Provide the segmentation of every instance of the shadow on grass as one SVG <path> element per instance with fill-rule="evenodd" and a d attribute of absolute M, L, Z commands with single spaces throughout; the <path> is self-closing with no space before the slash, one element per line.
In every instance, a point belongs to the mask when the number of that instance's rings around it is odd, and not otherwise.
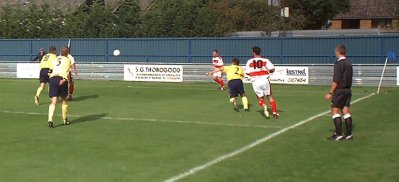
<path fill-rule="evenodd" d="M 71 123 L 71 125 L 78 124 L 84 122 L 86 122 L 95 121 L 107 116 L 109 114 L 104 113 L 103 114 L 91 115 L 84 116 L 77 118 L 73 120 L 69 120 Z M 60 125 L 55 125 L 54 128 L 57 128 L 65 125 L 61 124 L 58 124 Z"/>
<path fill-rule="evenodd" d="M 269 114 L 269 118 L 265 116 L 267 115 L 264 114 L 264 110 L 258 110 L 257 112 L 263 117 L 267 119 L 269 119 L 273 118 L 273 114 L 272 116 L 273 111 L 269 108 L 268 107 Z M 280 110 L 278 110 L 278 113 L 284 113 L 284 111 Z"/>
<path fill-rule="evenodd" d="M 88 115 L 77 118 L 73 120 L 71 120 L 71 124 L 74 125 L 72 124 L 77 124 L 85 122 L 95 121 L 107 116 L 109 114 L 104 113 L 102 114 Z"/>
<path fill-rule="evenodd" d="M 74 98 L 73 101 L 78 102 L 79 102 L 90 99 L 95 99 L 99 97 L 98 95 L 89 95 L 85 96 L 82 96 Z"/>

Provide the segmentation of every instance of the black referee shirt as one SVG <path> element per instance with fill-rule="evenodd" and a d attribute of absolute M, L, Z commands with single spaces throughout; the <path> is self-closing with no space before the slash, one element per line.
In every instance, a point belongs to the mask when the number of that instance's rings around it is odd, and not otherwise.
<path fill-rule="evenodd" d="M 353 68 L 351 62 L 344 57 L 338 59 L 334 66 L 334 72 L 333 81 L 338 84 L 337 90 L 338 89 L 342 89 L 349 88 L 352 86 Z"/>

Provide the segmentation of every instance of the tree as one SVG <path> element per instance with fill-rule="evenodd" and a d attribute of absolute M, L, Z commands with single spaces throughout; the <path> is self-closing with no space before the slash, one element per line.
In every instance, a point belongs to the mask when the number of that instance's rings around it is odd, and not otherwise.
<path fill-rule="evenodd" d="M 76 12 L 67 16 L 65 26 L 67 27 L 65 30 L 65 34 L 71 37 L 91 38 L 110 37 L 115 37 L 120 36 L 116 33 L 115 33 L 118 26 L 115 22 L 117 17 L 112 13 L 111 9 L 105 6 L 101 3 L 95 3 L 89 6 L 85 5 L 78 8 Z"/>
<path fill-rule="evenodd" d="M 118 25 L 116 32 L 120 37 L 133 37 L 137 34 L 137 29 L 140 23 L 140 13 L 141 11 L 139 3 L 137 0 L 123 0 L 115 12 L 115 13 L 117 17 L 117 27 Z"/>
<path fill-rule="evenodd" d="M 23 15 L 23 11 L 19 9 L 17 9 L 10 5 L 7 5 L 1 9 L 0 16 L 0 37 L 5 38 L 25 38 L 26 36 L 26 30 L 24 26 L 25 22 Z"/>
<path fill-rule="evenodd" d="M 229 33 L 240 31 L 267 30 L 268 20 L 268 9 L 264 0 L 254 0 L 250 1 L 244 0 L 217 0 L 209 3 L 207 7 L 213 16 L 215 21 L 213 26 L 214 30 L 213 31 L 216 36 L 222 36 Z"/>
<path fill-rule="evenodd" d="M 141 19 L 140 31 L 139 36 L 154 36 L 177 37 L 198 36 L 196 30 L 199 30 L 198 26 L 194 23 L 199 22 L 204 22 L 204 17 L 206 17 L 203 7 L 206 5 L 209 0 L 166 0 L 162 1 L 157 1 L 157 3 L 153 5 L 151 9 L 143 14 Z M 200 17 L 198 17 L 201 8 L 203 12 Z M 203 19 L 200 21 L 199 19 L 197 22 L 197 17 Z"/>
<path fill-rule="evenodd" d="M 294 16 L 297 15 L 304 15 L 305 19 L 303 27 L 305 29 L 319 29 L 326 24 L 327 21 L 332 18 L 339 13 L 347 11 L 350 7 L 350 3 L 349 0 L 338 0 L 340 1 L 334 0 L 292 0 L 288 1 L 284 1 L 283 6 L 288 6 L 294 12 Z"/>

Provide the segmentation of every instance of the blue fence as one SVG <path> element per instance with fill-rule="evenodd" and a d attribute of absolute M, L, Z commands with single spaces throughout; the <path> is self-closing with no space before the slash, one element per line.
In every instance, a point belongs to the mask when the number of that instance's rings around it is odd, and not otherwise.
<path fill-rule="evenodd" d="M 335 61 L 334 52 L 334 47 L 339 44 L 346 44 L 349 50 L 348 55 L 354 64 L 381 64 L 385 58 L 387 51 L 391 50 L 399 53 L 399 36 L 376 36 L 374 37 L 356 37 L 296 38 L 146 38 L 124 39 L 71 39 L 72 47 L 72 52 L 78 62 L 152 62 L 175 63 L 208 63 L 213 50 L 218 49 L 223 57 L 227 60 L 237 57 L 243 60 L 249 59 L 251 55 L 251 47 L 255 45 L 260 46 L 263 50 L 263 55 L 269 58 L 276 64 L 319 64 L 332 63 Z M 68 44 L 68 39 L 34 39 L 14 40 L 0 40 L 0 61 L 28 61 L 34 58 L 40 48 L 46 48 L 52 45 L 60 48 Z M 115 58 L 112 54 L 114 49 L 119 49 L 123 55 Z"/>

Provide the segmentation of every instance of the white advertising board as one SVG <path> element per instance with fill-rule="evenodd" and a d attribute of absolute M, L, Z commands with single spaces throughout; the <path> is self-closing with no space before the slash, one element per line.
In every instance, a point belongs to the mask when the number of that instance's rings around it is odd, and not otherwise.
<path fill-rule="evenodd" d="M 399 67 L 397 67 L 397 84 L 399 87 Z"/>
<path fill-rule="evenodd" d="M 124 65 L 124 80 L 127 81 L 134 81 L 155 82 L 183 82 L 183 66 L 179 65 Z"/>
<path fill-rule="evenodd" d="M 280 66 L 276 66 L 276 70 L 274 73 L 270 75 L 270 79 L 271 83 L 284 84 L 309 84 L 309 68 L 307 67 L 298 67 Z M 244 82 L 248 83 L 252 82 L 249 76 L 246 76 L 244 80 Z"/>
<path fill-rule="evenodd" d="M 37 63 L 17 63 L 17 78 L 39 78 L 40 70 L 40 65 Z"/>

